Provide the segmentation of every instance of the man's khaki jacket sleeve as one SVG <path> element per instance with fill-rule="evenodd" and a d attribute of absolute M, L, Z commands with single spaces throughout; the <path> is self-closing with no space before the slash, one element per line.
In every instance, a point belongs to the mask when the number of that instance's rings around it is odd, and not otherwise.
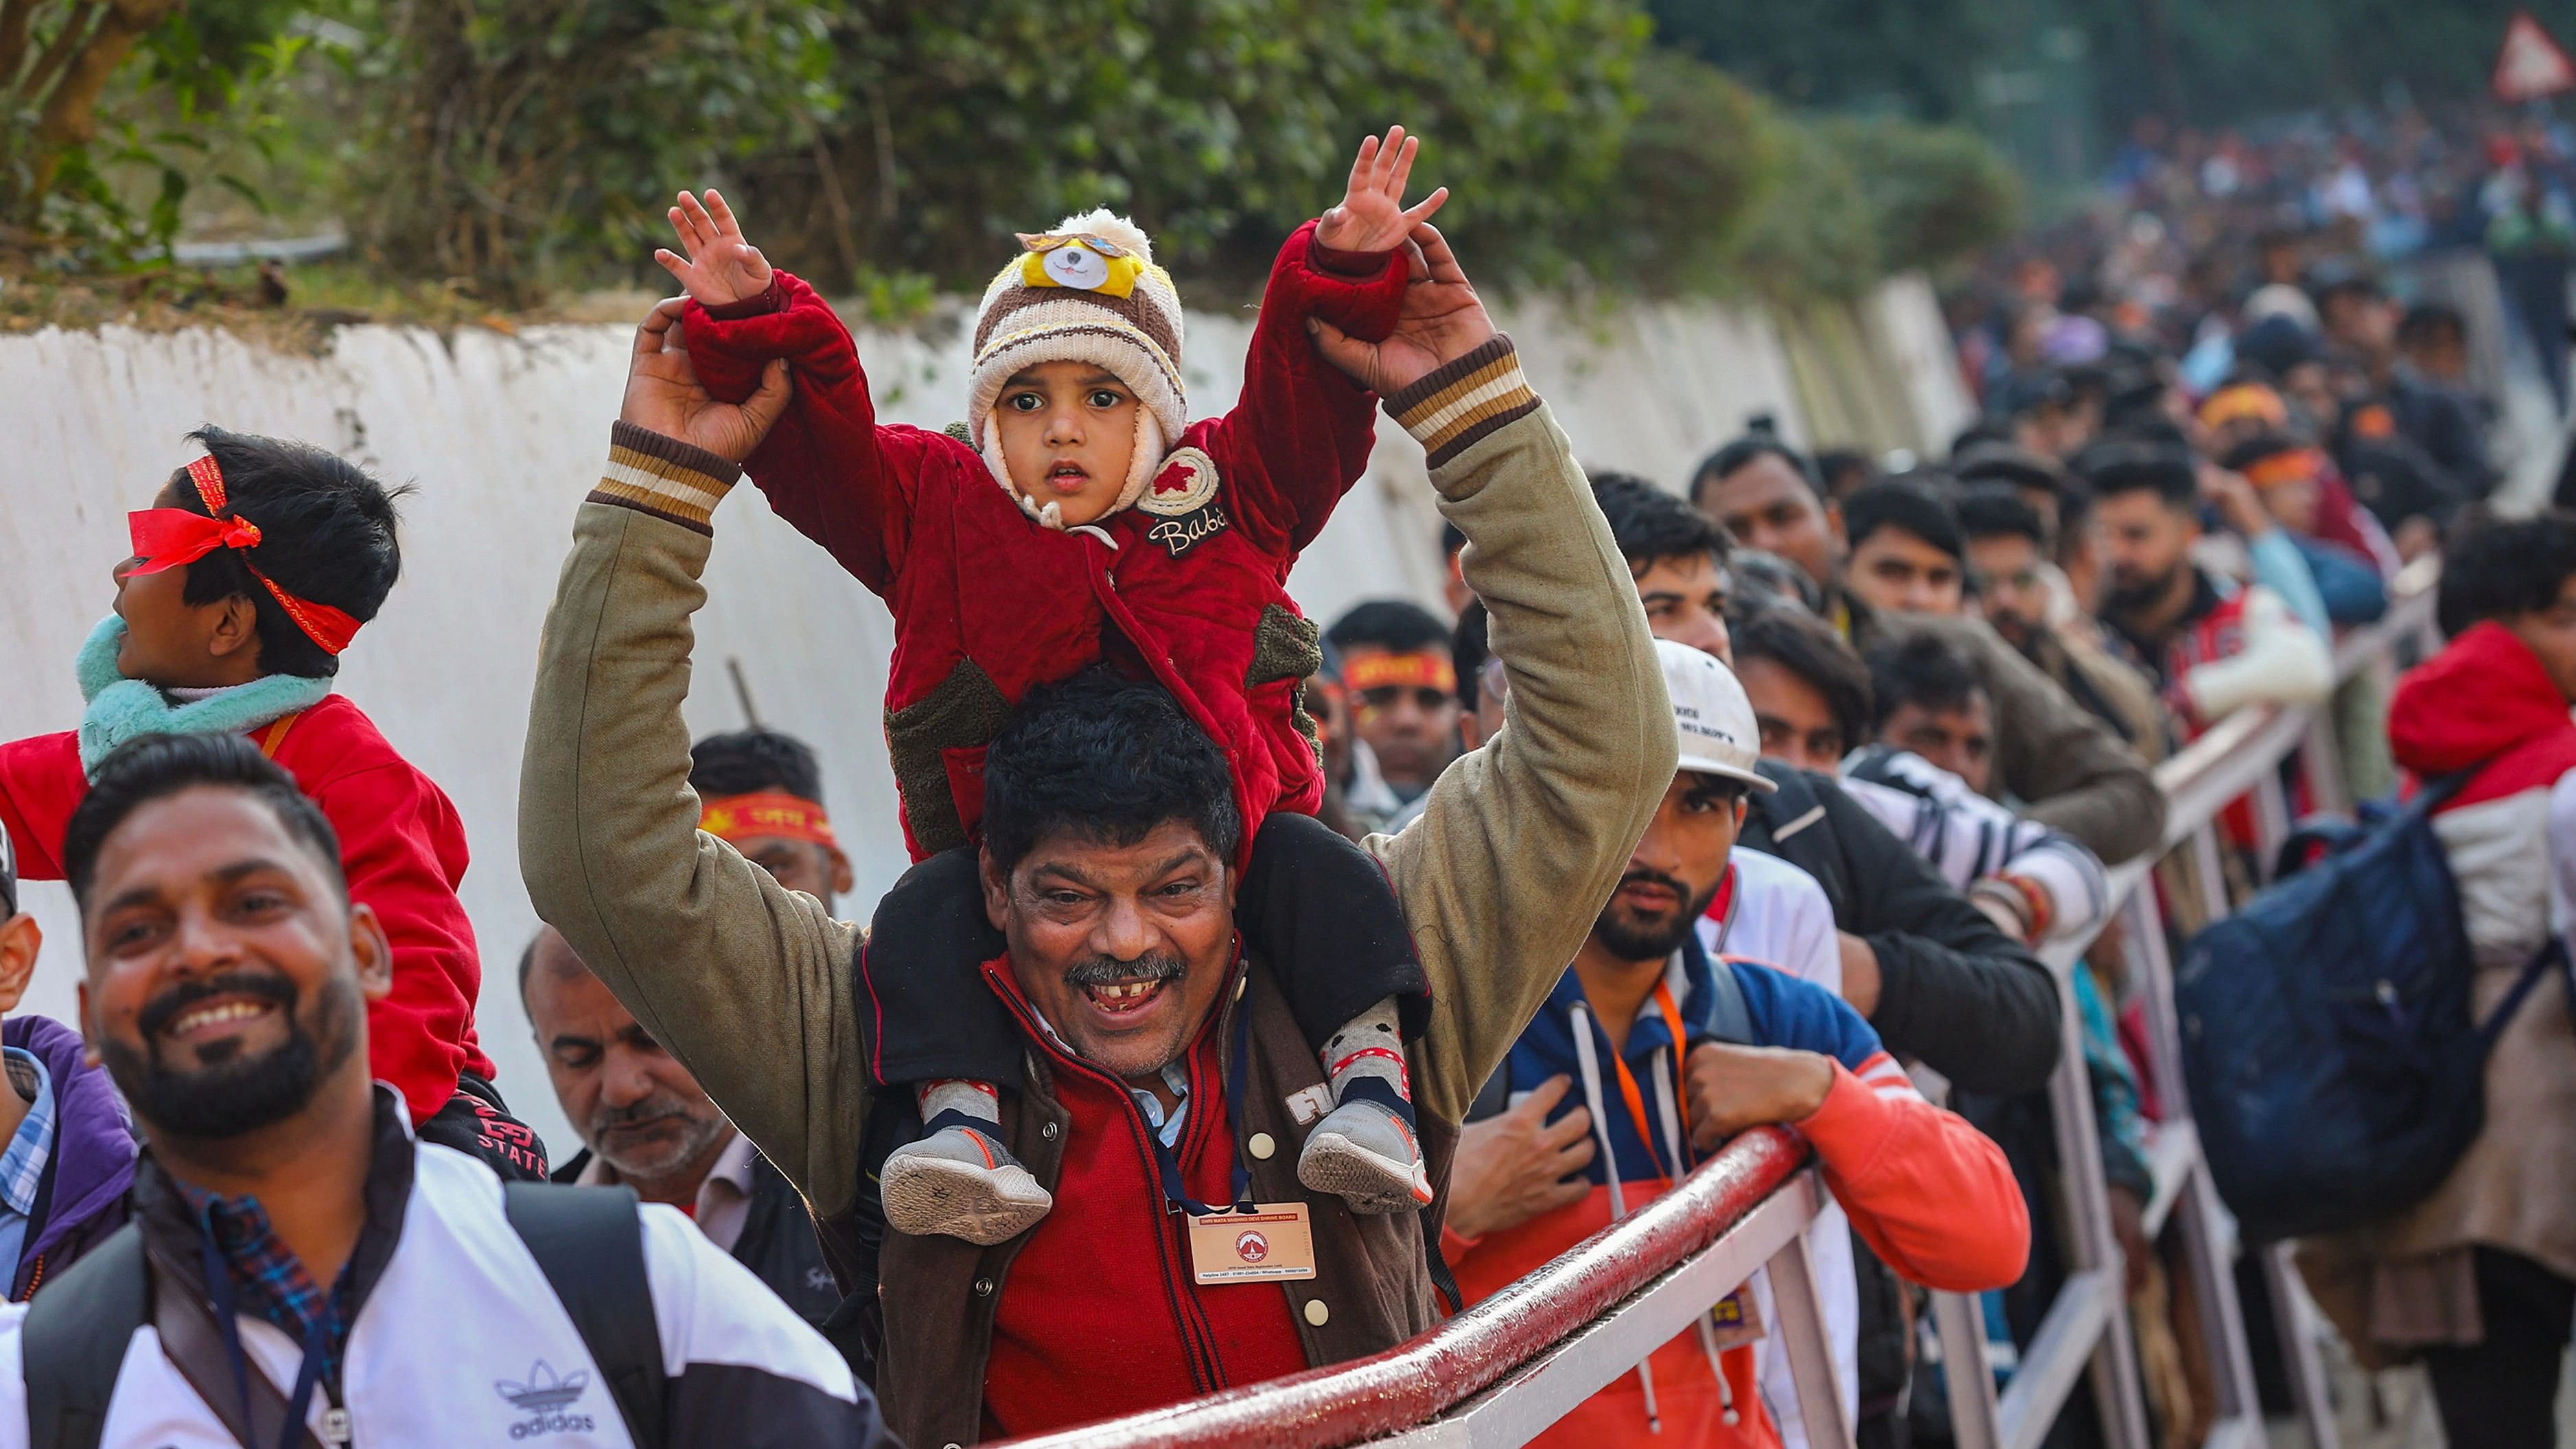
<path fill-rule="evenodd" d="M 697 827 L 701 804 L 688 783 L 690 739 L 682 716 L 714 506 L 739 476 L 737 468 L 687 445 L 620 422 L 603 480 L 579 509 L 574 538 L 543 633 L 520 788 L 520 861 L 534 907 L 822 1215 L 844 1210 L 857 1194 L 856 1148 L 867 1105 L 852 996 L 852 955 L 861 934 Z"/>
<path fill-rule="evenodd" d="M 1441 512 L 1467 535 L 1463 575 L 1490 610 L 1490 645 L 1508 672 L 1506 723 L 1490 743 L 1453 763 L 1433 785 L 1424 813 L 1398 834 L 1369 839 L 1396 889 L 1432 989 L 1432 1017 L 1413 1051 L 1415 1101 L 1426 1111 L 1455 1123 L 1570 964 L 1670 785 L 1678 742 L 1661 671 L 1633 581 L 1566 438 L 1523 380 L 1508 339 L 1501 337 L 1387 400 L 1388 410 L 1426 445 Z"/>

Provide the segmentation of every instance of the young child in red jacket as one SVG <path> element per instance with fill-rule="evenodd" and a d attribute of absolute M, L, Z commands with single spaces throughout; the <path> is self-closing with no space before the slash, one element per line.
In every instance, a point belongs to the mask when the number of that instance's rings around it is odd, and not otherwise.
<path fill-rule="evenodd" d="M 60 879 L 63 832 L 89 786 L 88 770 L 126 740 L 149 733 L 245 733 L 319 805 L 339 836 L 350 895 L 375 907 L 395 951 L 392 995 L 368 1007 L 370 1058 L 378 1075 L 401 1091 L 421 1137 L 480 1155 L 506 1177 L 544 1177 L 543 1144 L 502 1108 L 473 1026 L 481 969 L 471 925 L 455 891 L 469 861 L 461 820 L 442 790 L 395 752 L 363 712 L 332 690 L 340 655 L 384 601 L 400 569 L 393 493 L 356 466 L 316 447 L 206 427 L 191 435 L 208 453 L 176 472 L 149 509 L 129 514 L 132 556 L 116 569 L 116 606 L 85 642 L 75 665 L 87 706 L 80 729 L 0 744 L 0 815 L 26 879 Z"/>
<path fill-rule="evenodd" d="M 873 1006 L 861 1016 L 874 1081 L 915 1091 L 925 1133 L 884 1163 L 881 1195 L 892 1228 L 997 1244 L 1033 1226 L 1053 1204 L 998 1140 L 998 1086 L 1021 1080 L 1020 1038 L 979 970 L 1006 950 L 986 918 L 976 853 L 984 747 L 1026 692 L 1100 661 L 1161 683 L 1230 754 L 1243 830 L 1237 926 L 1269 963 L 1323 1061 L 1332 1092 L 1299 1155 L 1301 1181 L 1373 1213 L 1409 1210 L 1430 1201 L 1403 1065 L 1404 1013 L 1427 989 L 1393 894 L 1372 859 L 1313 820 L 1324 781 L 1298 691 L 1320 660 L 1315 634 L 1283 589 L 1289 569 L 1367 462 L 1377 399 L 1320 355 L 1309 329 L 1378 341 L 1394 329 L 1412 273 L 1399 249 L 1448 194 L 1402 205 L 1416 143 L 1396 128 L 1361 145 L 1342 204 L 1291 235 L 1272 269 L 1235 409 L 1220 419 L 1186 421 L 1179 297 L 1138 227 L 1101 210 L 1030 237 L 985 291 L 974 332 L 968 421 L 947 434 L 878 424 L 850 335 L 807 285 L 768 266 L 718 196 L 682 197 L 670 216 L 689 255 L 658 254 L 693 297 L 682 322 L 696 375 L 718 399 L 747 398 L 778 358 L 792 364 L 793 402 L 745 464 L 773 507 L 887 601 L 897 632 L 884 725 L 916 866 L 881 903 L 858 969 Z M 1111 1016 L 1148 1009 L 1166 982 L 1145 960 L 1089 991 Z"/>

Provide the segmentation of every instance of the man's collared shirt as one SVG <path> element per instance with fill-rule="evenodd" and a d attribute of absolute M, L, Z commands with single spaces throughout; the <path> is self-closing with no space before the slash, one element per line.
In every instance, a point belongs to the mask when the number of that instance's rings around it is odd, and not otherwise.
<path fill-rule="evenodd" d="M 183 1182 L 175 1183 L 202 1231 L 210 1236 L 223 1260 L 238 1295 L 238 1308 L 271 1323 L 299 1345 L 310 1343 L 318 1327 L 321 1339 L 320 1371 L 326 1381 L 334 1381 L 347 1344 L 349 1326 L 347 1275 L 326 1292 L 316 1283 L 298 1257 L 277 1237 L 272 1223 L 256 1196 L 227 1198 Z"/>
<path fill-rule="evenodd" d="M 1156 1095 L 1151 1091 L 1129 1087 L 1130 1092 L 1145 1119 L 1165 1146 L 1176 1148 L 1185 1125 L 1189 1101 L 1189 1087 L 1185 1058 L 1163 1065 L 1161 1076 L 1164 1084 L 1178 1099 L 1167 1115 Z"/>
<path fill-rule="evenodd" d="M 1164 1146 L 1176 1148 L 1185 1125 L 1189 1101 L 1187 1051 L 1161 1068 L 1162 1082 L 1178 1099 L 1167 1115 L 1153 1091 L 1131 1087 L 1127 1088 L 1145 1119 Z M 1081 1057 L 1056 1031 L 1051 1022 L 1031 1002 L 1029 1010 L 1051 1044 L 1069 1056 Z"/>
<path fill-rule="evenodd" d="M 748 1222 L 754 1163 L 759 1153 L 747 1137 L 736 1131 L 701 1181 L 689 1211 L 700 1232 L 717 1247 L 729 1253 L 737 1246 Z M 594 1149 L 574 1182 L 586 1186 L 617 1185 L 624 1180 Z"/>
<path fill-rule="evenodd" d="M 43 1175 L 53 1153 L 56 1112 L 49 1071 L 41 1060 L 23 1048 L 0 1048 L 0 1066 L 5 1066 L 8 1083 L 28 1105 L 28 1112 L 0 1157 L 0 1268 L 13 1272 L 24 1249 Z"/>

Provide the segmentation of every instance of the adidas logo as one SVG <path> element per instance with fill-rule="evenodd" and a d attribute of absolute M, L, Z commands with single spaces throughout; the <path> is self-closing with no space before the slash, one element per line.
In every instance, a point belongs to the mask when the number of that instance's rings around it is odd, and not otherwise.
<path fill-rule="evenodd" d="M 511 1423 L 507 1433 L 512 1440 L 522 1440 L 560 1433 L 590 1433 L 596 1426 L 592 1415 L 564 1412 L 584 1394 L 591 1380 L 585 1370 L 561 1378 L 542 1358 L 534 1363 L 526 1383 L 504 1379 L 494 1382 L 496 1394 L 529 1416 Z"/>

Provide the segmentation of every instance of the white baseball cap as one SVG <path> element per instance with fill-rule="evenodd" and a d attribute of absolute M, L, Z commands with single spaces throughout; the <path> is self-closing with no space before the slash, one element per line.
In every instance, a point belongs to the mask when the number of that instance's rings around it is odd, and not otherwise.
<path fill-rule="evenodd" d="M 1759 729 L 1746 691 L 1725 663 L 1699 649 L 1670 640 L 1654 641 L 1673 708 L 1679 741 L 1679 771 L 1711 774 L 1743 782 L 1754 790 L 1768 793 L 1778 787 L 1755 770 L 1759 754 Z"/>

